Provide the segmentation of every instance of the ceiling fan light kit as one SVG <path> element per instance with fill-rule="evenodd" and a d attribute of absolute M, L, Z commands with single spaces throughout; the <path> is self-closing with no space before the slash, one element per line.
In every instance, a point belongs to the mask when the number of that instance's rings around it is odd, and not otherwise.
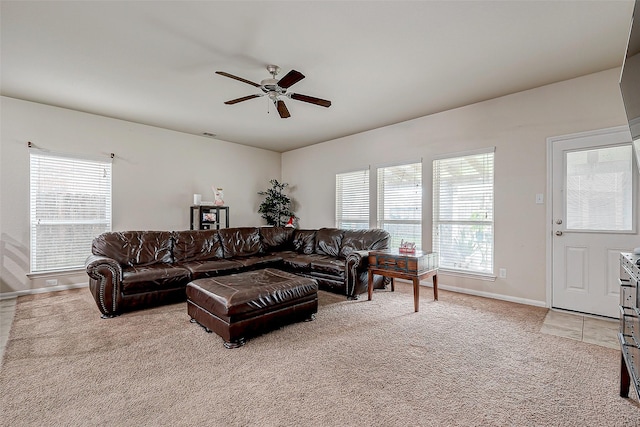
<path fill-rule="evenodd" d="M 260 88 L 263 93 L 250 95 L 224 102 L 225 104 L 230 105 L 267 95 L 274 104 L 281 118 L 289 118 L 290 114 L 284 102 L 280 97 L 286 97 L 291 99 L 325 107 L 331 106 L 331 101 L 295 93 L 287 93 L 287 89 L 306 77 L 298 71 L 294 70 L 289 71 L 284 77 L 278 80 L 275 76 L 280 72 L 280 67 L 273 65 L 267 65 L 267 71 L 271 74 L 272 78 L 263 79 L 259 84 L 243 78 L 221 71 L 216 71 L 217 74 Z"/>

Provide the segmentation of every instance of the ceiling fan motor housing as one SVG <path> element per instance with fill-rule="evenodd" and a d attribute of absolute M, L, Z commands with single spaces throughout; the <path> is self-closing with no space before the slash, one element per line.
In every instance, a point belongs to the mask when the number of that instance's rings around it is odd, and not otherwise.
<path fill-rule="evenodd" d="M 282 88 L 277 85 L 278 81 L 277 79 L 273 78 L 268 78 L 270 79 L 265 79 L 261 81 L 261 85 L 260 87 L 263 92 L 267 93 L 272 92 L 276 92 L 279 94 L 284 94 L 287 90 Z"/>

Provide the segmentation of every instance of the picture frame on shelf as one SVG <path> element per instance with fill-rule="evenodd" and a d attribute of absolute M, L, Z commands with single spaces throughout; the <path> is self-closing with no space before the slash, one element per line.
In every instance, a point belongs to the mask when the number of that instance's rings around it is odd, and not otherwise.
<path fill-rule="evenodd" d="M 217 218 L 216 217 L 216 213 L 214 212 L 203 212 L 202 215 L 202 221 L 205 222 L 216 222 Z"/>

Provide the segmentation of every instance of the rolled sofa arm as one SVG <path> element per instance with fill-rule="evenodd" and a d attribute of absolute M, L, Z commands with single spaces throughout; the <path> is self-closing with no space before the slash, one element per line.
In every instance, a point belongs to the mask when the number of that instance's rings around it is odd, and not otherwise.
<path fill-rule="evenodd" d="M 369 256 L 370 250 L 352 251 L 346 258 L 346 291 L 348 299 L 357 299 L 359 295 L 367 291 L 368 285 L 368 276 Z M 374 288 L 384 288 L 391 283 L 391 279 L 385 276 L 373 275 L 373 284 Z"/>
<path fill-rule="evenodd" d="M 122 268 L 118 262 L 113 259 L 104 256 L 90 255 L 85 262 L 85 268 L 87 273 L 90 278 L 89 283 L 89 287 L 98 307 L 102 313 L 102 317 L 113 317 L 117 315 L 121 298 L 122 272 Z"/>
<path fill-rule="evenodd" d="M 346 293 L 348 298 L 357 298 L 358 295 L 363 292 L 362 287 L 361 278 L 362 274 L 367 272 L 369 250 L 352 251 L 346 258 Z"/>

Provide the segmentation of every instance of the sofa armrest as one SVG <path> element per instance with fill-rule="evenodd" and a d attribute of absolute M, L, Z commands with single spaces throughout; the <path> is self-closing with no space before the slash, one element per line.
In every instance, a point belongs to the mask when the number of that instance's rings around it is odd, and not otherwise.
<path fill-rule="evenodd" d="M 122 277 L 123 277 L 122 267 L 118 262 L 111 258 L 95 255 L 90 255 L 85 262 L 85 268 L 87 273 L 90 278 L 89 285 L 90 290 L 98 306 L 104 317 L 112 317 L 118 314 L 119 305 L 121 298 Z"/>
<path fill-rule="evenodd" d="M 345 263 L 346 294 L 350 298 L 356 298 L 360 292 L 359 291 L 362 287 L 360 283 L 361 281 L 360 276 L 367 271 L 369 262 L 368 258 L 369 250 L 360 250 L 358 251 L 353 251 L 347 255 Z"/>

